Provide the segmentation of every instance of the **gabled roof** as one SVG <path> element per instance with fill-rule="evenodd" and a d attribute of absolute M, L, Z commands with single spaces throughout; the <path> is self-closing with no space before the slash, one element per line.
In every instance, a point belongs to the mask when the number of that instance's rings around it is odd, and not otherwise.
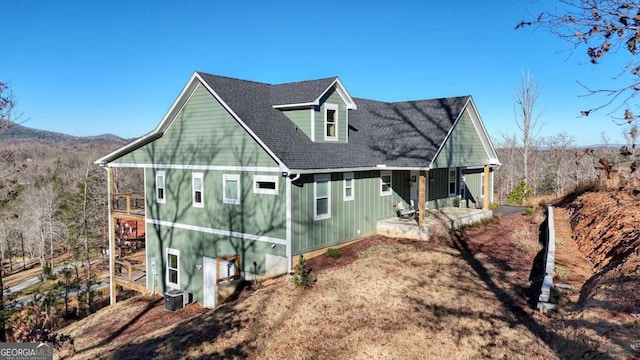
<path fill-rule="evenodd" d="M 411 168 L 427 168 L 447 138 L 455 123 L 471 100 L 471 96 L 389 103 L 363 99 L 352 100 L 337 77 L 324 79 L 275 85 L 195 72 L 162 121 L 154 131 L 100 159 L 95 163 L 107 163 L 161 136 L 170 126 L 171 122 L 197 84 L 201 82 L 236 119 L 266 150 L 284 169 L 297 170 L 373 168 L 377 166 Z M 334 86 L 347 102 L 357 103 L 357 111 L 349 111 L 349 137 L 347 143 L 312 142 L 279 108 L 287 108 L 273 105 L 311 104 L 319 101 L 322 96 Z"/>

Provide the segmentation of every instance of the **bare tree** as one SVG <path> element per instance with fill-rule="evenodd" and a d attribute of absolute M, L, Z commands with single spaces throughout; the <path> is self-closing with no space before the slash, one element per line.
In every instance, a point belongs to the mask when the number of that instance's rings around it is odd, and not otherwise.
<path fill-rule="evenodd" d="M 616 70 L 614 74 L 616 79 L 622 81 L 624 85 L 613 89 L 592 89 L 578 81 L 590 94 L 600 94 L 607 95 L 608 99 L 604 103 L 591 108 L 582 110 L 581 114 L 585 116 L 610 105 L 615 103 L 614 112 L 640 91 L 640 62 L 636 57 L 640 48 L 640 5 L 637 1 L 619 0 L 559 0 L 560 5 L 553 10 L 544 11 L 534 20 L 524 20 L 516 25 L 516 29 L 527 26 L 536 25 L 545 29 L 571 44 L 574 50 L 581 49 L 592 64 L 599 64 L 602 58 L 614 54 L 624 58 L 625 54 L 627 59 L 621 69 Z M 628 106 L 623 117 L 629 122 Z"/>
<path fill-rule="evenodd" d="M 528 73 L 522 72 L 521 86 L 516 92 L 515 97 L 514 112 L 516 123 L 520 131 L 522 145 L 519 149 L 523 159 L 523 174 L 525 183 L 529 183 L 529 166 L 530 156 L 534 149 L 534 142 L 539 133 L 541 126 L 539 120 L 541 113 L 536 113 L 535 107 L 541 89 L 540 85 L 534 82 L 532 76 Z"/>

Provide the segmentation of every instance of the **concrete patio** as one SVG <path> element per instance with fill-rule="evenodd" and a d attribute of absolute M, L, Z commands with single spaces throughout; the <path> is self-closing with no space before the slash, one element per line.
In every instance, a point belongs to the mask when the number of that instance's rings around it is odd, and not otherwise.
<path fill-rule="evenodd" d="M 425 222 L 425 226 L 422 227 L 418 226 L 416 214 L 416 219 L 401 219 L 396 217 L 377 221 L 377 234 L 393 237 L 398 237 L 421 240 L 429 240 L 429 229 L 439 224 L 443 224 L 450 229 L 456 229 L 464 225 L 470 224 L 493 217 L 493 211 L 489 210 L 449 207 L 436 210 L 428 210 Z"/>

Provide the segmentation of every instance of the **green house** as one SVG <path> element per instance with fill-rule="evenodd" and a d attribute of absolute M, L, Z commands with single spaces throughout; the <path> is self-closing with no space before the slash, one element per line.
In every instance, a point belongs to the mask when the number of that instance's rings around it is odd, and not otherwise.
<path fill-rule="evenodd" d="M 487 207 L 493 193 L 493 171 L 501 165 L 471 96 L 389 103 L 352 97 L 337 77 L 281 84 L 267 84 L 195 72 L 157 127 L 146 135 L 96 161 L 107 168 L 132 167 L 144 169 L 145 188 L 143 217 L 146 224 L 146 290 L 156 292 L 179 289 L 192 293 L 195 301 L 209 307 L 216 306 L 218 285 L 239 275 L 247 279 L 271 277 L 290 272 L 296 256 L 345 243 L 375 234 L 378 221 L 396 216 L 395 203 L 416 204 L 422 221 L 426 210 L 450 206 Z M 114 204 L 117 195 L 110 185 L 110 201 Z"/>

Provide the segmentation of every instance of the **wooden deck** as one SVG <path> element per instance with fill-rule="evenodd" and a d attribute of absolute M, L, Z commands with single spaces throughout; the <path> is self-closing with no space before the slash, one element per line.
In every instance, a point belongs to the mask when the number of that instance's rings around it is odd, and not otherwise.
<path fill-rule="evenodd" d="M 113 195 L 112 204 L 112 215 L 114 218 L 129 219 L 144 219 L 145 213 L 145 201 L 143 193 L 120 193 Z"/>
<path fill-rule="evenodd" d="M 422 227 L 418 226 L 417 219 L 400 219 L 396 217 L 382 220 L 377 222 L 377 234 L 393 237 L 399 237 L 422 240 L 429 240 L 430 228 L 443 224 L 449 229 L 453 229 L 485 219 L 493 217 L 493 212 L 489 210 L 449 207 L 436 210 L 428 210 L 426 218 L 425 226 Z"/>
<path fill-rule="evenodd" d="M 114 282 L 124 288 L 131 289 L 143 293 L 143 294 L 148 292 L 146 285 L 146 271 L 141 270 L 139 266 L 135 266 L 128 262 L 123 260 L 115 260 L 115 271 Z"/>

